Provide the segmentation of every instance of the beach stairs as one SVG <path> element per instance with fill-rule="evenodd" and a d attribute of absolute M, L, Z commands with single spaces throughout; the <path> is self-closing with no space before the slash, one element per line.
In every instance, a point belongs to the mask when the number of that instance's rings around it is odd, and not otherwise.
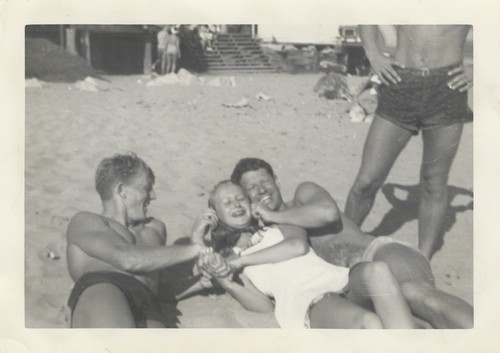
<path fill-rule="evenodd" d="M 263 73 L 276 72 L 277 70 L 268 57 L 262 50 L 258 42 L 250 34 L 230 33 L 219 33 L 214 38 L 212 50 L 208 50 L 204 53 L 208 71 L 218 73 L 227 72 L 250 73 Z"/>

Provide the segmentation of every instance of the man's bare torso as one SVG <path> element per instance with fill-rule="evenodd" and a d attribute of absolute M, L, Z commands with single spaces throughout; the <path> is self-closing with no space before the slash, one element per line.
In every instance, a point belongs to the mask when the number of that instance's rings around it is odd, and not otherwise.
<path fill-rule="evenodd" d="M 397 61 L 409 68 L 436 68 L 448 66 L 461 62 L 463 57 L 463 49 L 470 26 L 460 25 L 400 25 L 396 26 L 397 34 L 397 48 L 394 56 Z"/>
<path fill-rule="evenodd" d="M 142 245 L 164 246 L 165 244 L 154 224 L 157 221 L 153 219 L 149 224 L 142 224 L 136 227 L 127 228 L 115 221 L 97 214 L 90 214 L 89 216 L 101 218 L 116 232 L 126 241 L 131 244 Z M 88 255 L 80 247 L 70 243 L 67 249 L 68 268 L 71 276 L 75 282 L 86 273 L 102 271 L 117 272 L 125 273 L 112 265 L 106 262 Z M 140 281 L 150 288 L 154 293 L 158 293 L 159 271 L 142 274 L 133 274 L 127 273 Z"/>

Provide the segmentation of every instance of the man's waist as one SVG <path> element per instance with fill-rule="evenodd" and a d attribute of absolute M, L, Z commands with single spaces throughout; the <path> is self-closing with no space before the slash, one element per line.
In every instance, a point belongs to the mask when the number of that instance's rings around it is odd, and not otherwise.
<path fill-rule="evenodd" d="M 396 67 L 397 71 L 417 76 L 427 77 L 428 76 L 434 75 L 447 74 L 451 70 L 462 65 L 462 63 L 460 62 L 449 65 L 434 68 L 422 67 Z"/>

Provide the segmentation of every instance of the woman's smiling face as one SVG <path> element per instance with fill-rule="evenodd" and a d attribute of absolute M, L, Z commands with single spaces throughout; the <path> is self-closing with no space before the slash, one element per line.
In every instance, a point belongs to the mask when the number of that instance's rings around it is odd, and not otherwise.
<path fill-rule="evenodd" d="M 214 206 L 220 221 L 234 228 L 241 229 L 248 227 L 250 225 L 252 217 L 251 213 L 250 202 L 241 187 L 231 183 L 227 183 L 219 186 L 214 196 Z"/>

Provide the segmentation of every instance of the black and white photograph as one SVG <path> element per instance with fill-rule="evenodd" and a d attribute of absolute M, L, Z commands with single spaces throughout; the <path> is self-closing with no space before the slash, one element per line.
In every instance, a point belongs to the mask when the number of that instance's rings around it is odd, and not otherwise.
<path fill-rule="evenodd" d="M 16 167 L 23 179 L 14 204 L 20 203 L 17 242 L 21 244 L 19 276 L 5 276 L 17 283 L 22 311 L 2 347 L 32 350 L 47 331 L 66 337 L 99 337 L 92 348 L 115 352 L 106 332 L 120 337 L 150 335 L 161 339 L 197 331 L 211 343 L 225 334 L 237 343 L 242 331 L 252 335 L 255 347 L 298 341 L 296 351 L 305 349 L 299 337 L 314 335 L 312 351 L 329 351 L 329 343 L 340 337 L 343 349 L 353 350 L 361 344 L 389 347 L 405 339 L 413 352 L 425 336 L 437 351 L 472 345 L 480 329 L 497 327 L 499 323 L 483 319 L 489 305 L 481 296 L 497 297 L 486 278 L 488 256 L 477 249 L 493 248 L 484 218 L 495 218 L 496 212 L 484 206 L 485 171 L 477 172 L 487 159 L 477 127 L 484 129 L 481 112 L 491 113 L 480 96 L 485 90 L 482 51 L 485 25 L 465 16 L 443 19 L 374 21 L 336 16 L 329 22 L 309 16 L 307 22 L 287 18 L 244 21 L 240 17 L 199 19 L 167 16 L 163 24 L 156 16 L 125 21 L 53 20 L 21 21 L 16 26 L 23 60 L 16 71 L 24 75 L 18 84 L 24 94 L 15 112 L 23 128 L 12 135 L 22 137 L 15 145 L 22 150 L 22 162 Z M 30 342 L 17 338 L 17 325 L 23 333 L 39 336 Z M 500 100 L 500 88 L 490 84 L 488 95 Z M 483 191 L 477 208 L 473 200 Z M 491 159 L 491 173 L 499 164 Z"/>
<path fill-rule="evenodd" d="M 448 329 L 473 327 L 473 255 L 472 100 L 473 30 L 470 25 L 345 25 L 165 25 L 35 25 L 26 27 L 26 327 L 123 328 L 128 327 L 231 328 L 425 328 Z"/>

